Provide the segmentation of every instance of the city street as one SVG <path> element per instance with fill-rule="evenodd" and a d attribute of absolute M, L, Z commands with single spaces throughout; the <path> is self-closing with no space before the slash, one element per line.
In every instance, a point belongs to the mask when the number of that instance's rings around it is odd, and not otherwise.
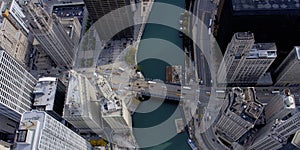
<path fill-rule="evenodd" d="M 212 129 L 212 125 L 215 120 L 218 116 L 223 101 L 217 98 L 216 97 L 216 80 L 215 82 L 216 77 L 218 62 L 220 61 L 215 58 L 216 54 L 220 55 L 216 50 L 213 44 L 214 40 L 212 35 L 212 31 L 211 27 L 213 26 L 213 13 L 217 7 L 213 3 L 213 1 L 207 0 L 196 0 L 194 8 L 194 15 L 197 17 L 193 19 L 193 38 L 195 42 L 194 49 L 195 65 L 198 76 L 198 80 L 201 85 L 200 90 L 201 91 L 199 98 L 201 104 L 198 104 L 198 116 L 195 116 L 194 123 L 194 135 L 197 140 L 199 146 L 204 149 L 227 149 L 222 145 L 218 143 L 220 143 L 215 136 Z"/>
<path fill-rule="evenodd" d="M 211 86 L 211 78 L 209 65 L 206 60 L 210 58 L 205 58 L 205 56 L 210 56 L 211 50 L 210 38 L 211 34 L 209 32 L 210 21 L 214 7 L 214 5 L 208 0 L 196 0 L 193 14 L 197 17 L 192 20 L 196 23 L 194 24 L 193 25 L 193 36 L 197 37 L 193 37 L 197 43 L 196 42 L 194 46 L 195 50 L 194 53 L 196 70 L 198 75 L 198 77 L 200 84 L 203 84 L 207 86 Z"/>

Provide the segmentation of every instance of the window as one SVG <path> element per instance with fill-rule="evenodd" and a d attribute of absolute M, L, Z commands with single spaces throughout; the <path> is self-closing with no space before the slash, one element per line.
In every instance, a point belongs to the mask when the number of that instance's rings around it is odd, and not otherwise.
<path fill-rule="evenodd" d="M 19 132 L 17 134 L 17 142 L 25 142 L 26 140 L 26 138 L 28 130 L 19 130 Z"/>

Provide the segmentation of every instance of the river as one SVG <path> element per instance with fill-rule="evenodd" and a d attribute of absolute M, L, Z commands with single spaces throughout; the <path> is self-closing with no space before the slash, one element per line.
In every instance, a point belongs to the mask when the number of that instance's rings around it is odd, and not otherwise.
<path fill-rule="evenodd" d="M 165 76 L 166 66 L 171 65 L 184 65 L 184 57 L 182 49 L 182 40 L 179 36 L 179 21 L 182 11 L 181 9 L 168 11 L 167 9 L 157 6 L 161 4 L 154 4 L 149 19 L 150 21 L 159 23 L 161 19 L 166 20 L 172 24 L 176 24 L 177 29 L 171 28 L 164 25 L 154 24 L 147 24 L 144 31 L 137 55 L 138 63 L 141 66 L 144 77 L 150 79 L 157 79 L 165 81 L 166 77 Z M 141 103 L 133 116 L 133 120 L 134 134 L 139 145 L 146 150 L 159 150 L 163 149 L 170 150 L 190 150 L 189 146 L 187 143 L 188 135 L 187 131 L 177 134 L 175 124 L 175 119 L 183 118 L 183 114 L 179 107 L 178 103 L 156 98 L 150 98 L 150 99 Z M 177 6 L 184 9 L 185 4 L 185 0 L 156 0 L 155 2 L 165 3 Z"/>

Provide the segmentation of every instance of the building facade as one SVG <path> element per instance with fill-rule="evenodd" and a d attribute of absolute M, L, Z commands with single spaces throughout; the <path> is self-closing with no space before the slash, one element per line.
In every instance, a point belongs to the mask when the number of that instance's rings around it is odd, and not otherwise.
<path fill-rule="evenodd" d="M 275 43 L 258 43 L 254 44 L 254 37 L 253 33 L 249 32 L 239 32 L 234 34 L 231 41 L 227 47 L 226 51 L 219 70 L 219 75 L 218 79 L 220 83 L 225 83 L 241 85 L 246 84 L 256 84 L 259 79 L 264 75 L 270 66 L 277 56 L 276 50 L 277 51 Z"/>
<path fill-rule="evenodd" d="M 244 90 L 236 87 L 231 89 L 233 90 L 227 95 L 227 99 L 228 103 L 224 103 L 224 104 L 221 110 L 221 116 L 213 128 L 217 135 L 217 137 L 231 144 L 236 141 L 240 138 L 248 131 L 253 128 L 256 122 L 262 113 L 263 111 L 263 105 L 256 100 L 256 94 L 254 88 L 247 88 Z"/>
<path fill-rule="evenodd" d="M 68 69 L 72 68 L 74 60 L 75 53 L 74 45 L 72 41 L 65 31 L 64 27 L 61 24 L 58 17 L 54 14 L 50 15 L 40 6 L 38 4 L 34 4 L 29 2 L 25 4 L 24 3 L 23 7 L 28 20 L 27 24 L 31 32 L 41 45 L 46 53 L 48 54 L 58 67 L 64 69 Z"/>
<path fill-rule="evenodd" d="M 0 110 L 1 114 L 13 120 L 18 122 L 21 117 L 22 113 L 31 109 L 32 101 L 33 97 L 32 94 L 34 87 L 36 83 L 36 79 L 23 67 L 11 56 L 4 50 L 0 50 Z"/>
<path fill-rule="evenodd" d="M 118 39 L 123 38 L 132 38 L 133 36 L 133 13 L 131 10 L 130 3 L 134 3 L 134 1 L 130 0 L 111 0 L 107 1 L 101 0 L 96 1 L 94 0 L 84 0 L 85 3 L 90 16 L 92 20 L 96 23 L 95 25 L 98 32 L 101 40 L 108 40 L 114 37 L 114 38 Z M 99 19 L 102 21 L 97 21 Z"/>
<path fill-rule="evenodd" d="M 45 112 L 41 111 L 32 111 L 30 112 L 25 112 L 22 117 L 16 137 L 16 150 L 39 150 L 54 149 L 75 150 L 91 150 L 91 145 L 83 138 L 65 126 L 49 115 Z"/>
<path fill-rule="evenodd" d="M 275 82 L 275 86 L 299 86 L 300 84 L 300 47 L 298 46 L 296 46 L 289 54 L 276 70 L 274 72 L 276 76 Z"/>
<path fill-rule="evenodd" d="M 31 36 L 27 36 L 29 31 L 26 25 L 22 19 L 26 17 L 25 16 L 21 8 L 16 2 L 17 1 L 13 0 L 11 1 L 2 1 L 0 7 L 2 14 L 0 17 L 0 36 L 1 34 L 0 42 L 0 46 L 8 52 L 9 54 L 22 63 L 27 65 L 28 64 L 30 45 L 32 41 L 32 40 Z"/>
<path fill-rule="evenodd" d="M 95 88 L 90 82 L 87 78 L 87 77 L 74 71 L 70 71 L 69 80 L 69 84 L 67 92 L 66 100 L 63 114 L 63 118 L 73 125 L 75 128 L 79 129 L 81 133 L 98 133 L 96 134 L 102 133 L 102 128 L 101 111 L 100 106 L 97 100 Z"/>
<path fill-rule="evenodd" d="M 247 149 L 252 150 L 264 150 L 277 149 L 281 148 L 284 144 L 286 144 L 288 139 L 290 136 L 295 134 L 300 128 L 300 112 L 298 112 L 291 116 L 291 117 L 280 120 L 276 120 L 268 124 L 260 130 L 256 136 L 256 138 L 253 142 L 253 144 Z"/>

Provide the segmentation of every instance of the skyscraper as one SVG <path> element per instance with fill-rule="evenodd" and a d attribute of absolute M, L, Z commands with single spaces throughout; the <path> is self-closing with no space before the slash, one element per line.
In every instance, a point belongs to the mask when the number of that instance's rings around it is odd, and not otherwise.
<path fill-rule="evenodd" d="M 26 17 L 25 16 L 21 8 L 16 2 L 17 1 L 13 0 L 11 1 L 1 1 L 0 4 L 0 10 L 2 13 L 0 17 L 0 36 L 1 34 L 0 42 L 0 46 L 4 49 L 12 56 L 17 60 L 23 63 L 23 64 L 27 64 L 28 63 L 30 44 L 32 38 L 29 38 L 28 34 L 29 30 L 26 25 L 22 19 Z"/>
<path fill-rule="evenodd" d="M 263 105 L 256 100 L 256 96 L 255 89 L 253 88 L 248 88 L 244 90 L 240 88 L 234 87 L 236 88 L 232 88 L 232 90 L 227 96 L 228 103 L 224 103 L 224 104 L 221 110 L 221 116 L 214 127 L 213 128 L 215 131 L 218 137 L 229 143 L 235 142 L 236 141 L 240 138 L 248 131 L 252 128 L 253 128 L 256 122 L 262 113 L 263 111 Z"/>
<path fill-rule="evenodd" d="M 31 2 L 29 2 L 22 6 L 25 10 L 25 12 L 28 20 L 27 23 L 31 32 L 32 32 L 34 36 L 42 46 L 45 51 L 52 59 L 58 67 L 63 68 L 72 68 L 73 63 L 74 59 L 75 53 L 74 45 L 70 38 L 59 21 L 59 19 L 55 14 L 50 15 L 40 6 Z"/>
<path fill-rule="evenodd" d="M 112 131 L 112 132 L 107 134 L 112 135 L 111 140 L 121 147 L 136 147 L 136 145 L 132 132 L 132 121 L 130 112 L 129 112 L 125 103 L 123 99 L 116 94 L 112 89 L 110 85 L 106 79 L 102 76 L 101 75 L 97 75 L 98 79 L 97 80 L 98 89 L 99 89 L 102 97 L 100 101 L 101 101 L 101 106 L 103 122 L 105 123 L 105 127 L 110 128 L 109 132 Z"/>
<path fill-rule="evenodd" d="M 90 150 L 91 146 L 86 140 L 74 132 L 52 117 L 45 112 L 41 111 L 33 111 L 29 112 L 25 112 L 22 116 L 16 138 L 16 150 L 28 150 L 49 149 L 80 150 Z"/>
<path fill-rule="evenodd" d="M 300 84 L 300 47 L 298 46 L 296 46 L 289 54 L 276 70 L 274 72 L 276 76 L 275 82 L 275 86 L 299 86 Z"/>
<path fill-rule="evenodd" d="M 21 117 L 22 113 L 31 109 L 32 98 L 33 100 L 32 93 L 36 80 L 33 76 L 14 59 L 8 53 L 3 50 L 0 50 L 0 113 L 5 116 L 13 120 L 18 122 Z"/>
<path fill-rule="evenodd" d="M 62 18 L 60 19 L 60 23 L 62 24 L 65 29 L 65 31 L 66 31 L 73 42 L 75 46 L 75 47 L 79 44 L 81 32 L 82 27 L 77 17 L 72 17 L 74 18 Z"/>
<path fill-rule="evenodd" d="M 64 106 L 66 89 L 65 85 L 57 78 L 51 77 L 41 77 L 43 78 L 39 78 L 38 82 L 35 87 L 33 93 L 34 93 L 34 97 L 33 108 L 34 109 L 41 111 L 45 111 L 46 112 L 54 118 L 60 121 L 62 116 Z"/>
<path fill-rule="evenodd" d="M 219 83 L 226 83 L 239 85 L 248 84 L 256 84 L 260 77 L 265 74 L 267 70 L 270 66 L 277 56 L 275 43 L 258 43 L 254 44 L 254 37 L 253 33 L 249 32 L 239 32 L 234 34 L 231 41 L 228 45 L 219 69 L 219 75 L 218 79 Z"/>
<path fill-rule="evenodd" d="M 133 12 L 131 11 L 130 2 L 134 3 L 134 1 L 130 0 L 100 0 L 94 1 L 96 0 L 84 0 L 85 3 L 90 16 L 93 21 L 96 22 L 96 28 L 99 34 L 101 40 L 108 40 L 113 37 L 118 39 L 123 38 L 132 38 L 133 36 L 133 27 L 130 26 L 133 25 Z M 96 21 L 101 18 L 101 21 L 97 22 Z"/>
<path fill-rule="evenodd" d="M 272 98 L 265 108 L 265 116 L 267 123 L 271 122 L 277 119 L 282 119 L 286 116 L 291 114 L 295 109 L 295 100 L 294 95 L 292 95 L 289 89 L 286 89 L 283 93 L 276 95 Z"/>
<path fill-rule="evenodd" d="M 124 101 L 115 94 L 108 82 L 104 77 L 99 75 L 98 78 L 97 83 L 103 97 L 104 97 L 102 105 L 102 115 L 103 119 L 109 126 L 115 132 L 131 132 L 132 128 L 131 116 L 128 110 Z"/>
<path fill-rule="evenodd" d="M 296 133 L 296 131 L 300 129 L 300 112 L 295 113 L 295 114 L 288 118 L 286 118 L 282 120 L 274 120 L 261 129 L 259 131 L 255 137 L 256 137 L 253 142 L 253 144 L 247 149 L 252 150 L 263 150 L 278 149 L 282 147 L 287 141 L 290 136 Z"/>
<path fill-rule="evenodd" d="M 87 77 L 74 71 L 70 71 L 69 80 L 69 84 L 66 99 L 65 106 L 63 114 L 63 118 L 73 125 L 75 127 L 80 130 L 81 133 L 102 133 L 101 107 L 97 101 L 96 92 L 95 88 L 90 82 L 87 78 Z"/>

